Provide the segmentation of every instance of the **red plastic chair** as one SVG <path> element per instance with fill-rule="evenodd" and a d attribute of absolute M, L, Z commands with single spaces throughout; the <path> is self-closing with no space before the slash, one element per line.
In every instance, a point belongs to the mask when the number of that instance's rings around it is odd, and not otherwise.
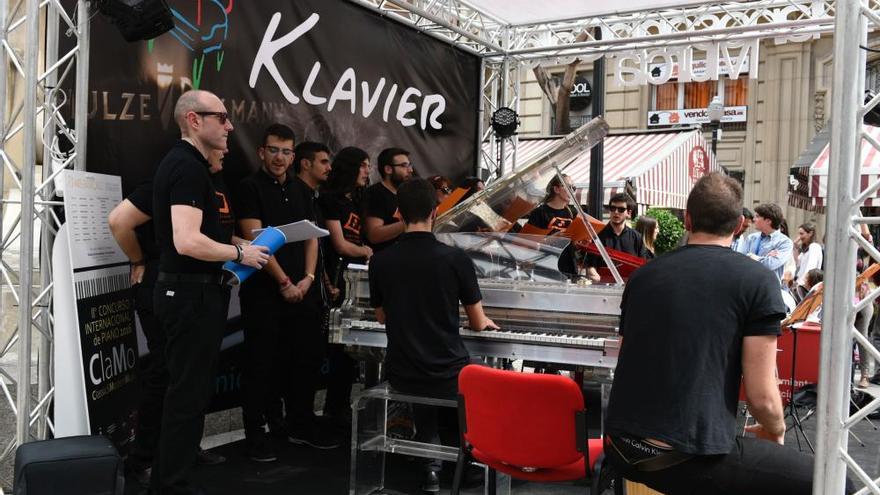
<path fill-rule="evenodd" d="M 452 490 L 452 495 L 458 495 L 465 467 L 472 462 L 483 463 L 489 467 L 490 493 L 494 493 L 495 470 L 517 479 L 542 482 L 567 481 L 588 478 L 592 483 L 591 493 L 597 495 L 604 456 L 601 438 L 587 439 L 586 413 L 581 390 L 573 380 L 559 375 L 518 373 L 469 364 L 459 375 L 459 425 L 462 439 Z M 614 491 L 621 490 L 622 480 L 618 478 Z"/>

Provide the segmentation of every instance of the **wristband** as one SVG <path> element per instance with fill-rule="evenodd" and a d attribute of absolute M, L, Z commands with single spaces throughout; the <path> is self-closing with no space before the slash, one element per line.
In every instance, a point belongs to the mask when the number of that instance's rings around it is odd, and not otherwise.
<path fill-rule="evenodd" d="M 234 245 L 237 251 L 237 255 L 234 261 L 237 263 L 241 263 L 243 260 L 244 254 L 243 256 L 243 251 L 242 247 L 238 245 Z"/>
<path fill-rule="evenodd" d="M 145 266 L 146 262 L 145 259 L 142 258 L 142 259 L 135 261 L 130 261 L 130 265 L 133 266 Z"/>
<path fill-rule="evenodd" d="M 315 275 L 312 273 L 306 273 L 305 276 L 310 278 L 313 282 L 315 279 Z"/>
<path fill-rule="evenodd" d="M 292 284 L 292 283 L 289 277 L 285 277 L 279 284 L 280 289 L 283 290 L 285 289 Z"/>

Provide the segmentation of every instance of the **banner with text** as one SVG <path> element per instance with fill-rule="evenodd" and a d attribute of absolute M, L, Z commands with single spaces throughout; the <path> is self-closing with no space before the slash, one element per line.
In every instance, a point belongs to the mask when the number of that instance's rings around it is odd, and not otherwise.
<path fill-rule="evenodd" d="M 176 28 L 152 41 L 126 44 L 108 20 L 99 16 L 92 22 L 89 92 L 88 171 L 121 175 L 125 193 L 151 174 L 179 132 L 173 118 L 173 108 L 180 93 L 191 88 L 211 90 L 223 99 L 235 127 L 225 165 L 227 179 L 231 184 L 258 168 L 257 149 L 266 126 L 276 121 L 293 127 L 297 140 L 321 141 L 335 151 L 347 146 L 361 146 L 374 159 L 384 147 L 401 147 L 412 152 L 411 160 L 420 176 L 443 174 L 455 180 L 474 173 L 477 160 L 476 152 L 480 70 L 479 58 L 350 2 L 339 0 L 298 0 L 294 2 L 255 0 L 247 2 L 170 0 Z"/>
<path fill-rule="evenodd" d="M 648 112 L 648 126 L 654 126 L 701 124 L 710 123 L 707 109 L 703 108 L 699 109 L 660 110 Z M 747 106 L 729 106 L 725 108 L 721 119 L 721 123 L 742 122 L 747 122 Z"/>
<path fill-rule="evenodd" d="M 74 347 L 79 340 L 80 361 L 70 366 L 70 370 L 58 369 L 60 373 L 81 374 L 87 408 L 88 422 L 88 433 L 108 436 L 123 455 L 133 438 L 138 394 L 137 373 L 138 353 L 133 310 L 130 297 L 129 262 L 117 245 L 109 229 L 107 218 L 113 207 L 121 201 L 121 186 L 119 177 L 83 172 L 67 171 L 64 178 L 66 188 L 64 202 L 67 221 L 66 226 L 72 282 L 72 291 L 75 298 L 76 330 L 68 321 L 65 328 L 73 331 L 74 338 L 68 340 Z"/>

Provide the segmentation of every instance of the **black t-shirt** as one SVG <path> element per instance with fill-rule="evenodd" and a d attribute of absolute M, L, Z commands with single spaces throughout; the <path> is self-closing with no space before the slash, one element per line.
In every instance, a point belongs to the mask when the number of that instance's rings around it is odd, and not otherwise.
<path fill-rule="evenodd" d="M 388 339 L 386 365 L 389 379 L 416 382 L 446 381 L 454 378 L 468 361 L 468 353 L 460 335 L 459 301 L 465 305 L 476 304 L 481 298 L 473 263 L 464 251 L 441 243 L 430 232 L 416 232 L 402 234 L 396 243 L 372 258 L 369 269 L 371 303 L 373 307 L 382 307 L 386 315 L 386 332 Z"/>
<path fill-rule="evenodd" d="M 397 198 L 395 193 L 391 192 L 382 182 L 369 186 L 364 193 L 363 221 L 368 217 L 375 217 L 383 219 L 383 225 L 387 225 L 395 223 L 399 221 L 394 215 L 398 208 Z M 377 244 L 368 243 L 375 253 L 381 251 L 394 243 L 398 239 L 394 239 Z"/>
<path fill-rule="evenodd" d="M 160 250 L 160 271 L 172 273 L 199 273 L 214 274 L 219 273 L 223 262 L 212 262 L 200 260 L 179 254 L 174 246 L 171 219 L 171 205 L 191 206 L 202 210 L 201 233 L 215 241 L 223 243 L 230 243 L 230 237 L 224 237 L 220 222 L 220 206 L 209 172 L 209 164 L 197 149 L 187 142 L 179 139 L 160 163 L 154 178 L 153 205 L 153 219 L 157 243 Z"/>
<path fill-rule="evenodd" d="M 633 255 L 645 258 L 646 249 L 641 235 L 633 229 L 625 225 L 620 235 L 616 235 L 610 222 L 597 234 L 605 247 L 624 252 Z M 604 267 L 605 263 L 599 255 L 589 255 L 587 258 L 587 264 L 592 267 Z"/>
<path fill-rule="evenodd" d="M 528 223 L 538 228 L 545 229 L 549 229 L 549 235 L 553 235 L 567 230 L 571 223 L 574 216 L 570 208 L 555 209 L 545 203 L 532 210 L 528 218 Z"/>
<path fill-rule="evenodd" d="M 361 210 L 355 201 L 343 194 L 321 194 L 319 201 L 320 210 L 325 221 L 333 220 L 339 222 L 345 240 L 357 245 L 363 245 L 363 240 L 361 234 Z M 326 263 L 326 271 L 335 287 L 340 287 L 343 282 L 341 273 L 349 263 L 365 263 L 364 257 L 354 258 L 339 255 L 335 250 L 329 236 L 323 239 L 324 252 Z"/>
<path fill-rule="evenodd" d="M 721 246 L 687 245 L 654 260 L 635 271 L 626 285 L 621 305 L 620 333 L 623 340 L 608 407 L 606 424 L 608 433 L 660 439 L 682 452 L 701 455 L 726 454 L 733 448 L 736 431 L 736 411 L 742 372 L 742 344 L 745 336 L 778 335 L 785 310 L 778 281 L 772 272 L 747 257 Z"/>
<path fill-rule="evenodd" d="M 159 249 L 156 243 L 156 238 L 154 226 L 152 220 L 143 223 L 134 229 L 138 243 L 144 255 L 144 261 L 149 261 L 158 260 L 159 256 Z M 151 217 L 153 216 L 153 188 L 152 180 L 148 180 L 138 185 L 126 198 L 139 210 L 143 213 Z"/>
<path fill-rule="evenodd" d="M 236 211 L 240 219 L 259 219 L 264 227 L 271 226 L 279 226 L 302 220 L 316 221 L 313 203 L 314 192 L 299 178 L 288 173 L 286 179 L 283 183 L 270 176 L 262 168 L 241 182 Z M 296 283 L 305 276 L 305 241 L 284 244 L 273 256 L 292 282 Z M 246 292 L 260 290 L 278 293 L 277 284 L 264 269 L 253 274 L 243 285 L 241 290 Z M 315 293 L 314 286 L 308 294 Z"/>

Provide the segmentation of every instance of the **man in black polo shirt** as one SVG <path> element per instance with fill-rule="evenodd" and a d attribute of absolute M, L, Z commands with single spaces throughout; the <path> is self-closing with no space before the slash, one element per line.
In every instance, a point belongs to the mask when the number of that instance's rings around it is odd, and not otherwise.
<path fill-rule="evenodd" d="M 782 446 L 786 428 L 776 376 L 777 338 L 785 311 L 776 277 L 759 264 L 729 249 L 734 230 L 742 223 L 742 190 L 737 181 L 716 172 L 699 179 L 688 197 L 685 223 L 689 233 L 688 244 L 643 266 L 630 277 L 622 298 L 620 330 L 622 345 L 607 410 L 605 455 L 625 477 L 665 493 L 812 494 L 813 461 L 810 456 Z M 736 434 L 737 402 L 742 382 L 750 412 L 757 422 L 747 429 L 758 438 L 743 438 Z"/>
<path fill-rule="evenodd" d="M 133 449 L 126 460 L 126 473 L 140 483 L 149 478 L 149 471 L 159 439 L 163 402 L 168 383 L 168 373 L 165 361 L 165 334 L 153 310 L 153 293 L 159 270 L 159 253 L 152 221 L 153 202 L 153 183 L 149 180 L 141 184 L 110 212 L 108 222 L 113 236 L 131 263 L 130 279 L 134 306 L 150 353 L 141 374 L 141 398 L 138 410 L 137 431 Z M 224 151 L 213 151 L 209 156 L 211 178 L 219 198 L 224 199 L 217 205 L 221 218 L 221 225 L 224 229 L 223 238 L 232 238 L 234 222 L 231 209 L 225 200 L 226 190 L 221 174 Z M 198 464 L 216 464 L 224 462 L 225 456 L 199 449 Z"/>
<path fill-rule="evenodd" d="M 498 328 L 483 312 L 480 293 L 473 263 L 463 250 L 445 245 L 436 240 L 431 231 L 437 205 L 435 190 L 431 183 L 423 179 L 413 179 L 400 186 L 397 198 L 406 229 L 397 242 L 372 258 L 369 269 L 371 304 L 375 309 L 377 320 L 385 325 L 388 340 L 385 364 L 387 377 L 392 387 L 402 392 L 444 398 L 455 398 L 457 394 L 457 376 L 470 359 L 459 332 L 459 303 L 464 305 L 471 329 L 479 331 L 488 328 Z M 438 443 L 437 408 L 413 404 L 418 441 Z M 439 491 L 437 474 L 440 468 L 440 461 L 426 460 L 427 474 L 424 491 Z"/>
<path fill-rule="evenodd" d="M 306 241 L 286 244 L 277 251 L 263 272 L 254 274 L 243 286 L 240 292 L 244 324 L 247 361 L 244 387 L 245 399 L 243 410 L 248 456 L 254 461 L 267 462 L 277 459 L 274 450 L 265 433 L 264 424 L 268 421 L 270 429 L 287 437 L 289 441 L 324 449 L 337 447 L 337 443 L 318 427 L 314 414 L 314 400 L 324 340 L 320 330 L 321 288 L 316 282 L 318 263 L 318 243 L 315 238 Z M 264 131 L 263 143 L 258 151 L 262 164 L 261 169 L 241 182 L 237 208 L 242 235 L 253 238 L 252 230 L 268 226 L 278 226 L 302 220 L 316 221 L 313 203 L 315 184 L 308 184 L 292 173 L 291 166 L 298 157 L 294 148 L 294 133 L 289 127 L 274 123 Z M 283 396 L 287 412 L 286 425 L 281 422 L 274 405 L 279 393 Z M 326 171 L 330 173 L 328 156 Z"/>
<path fill-rule="evenodd" d="M 646 251 L 643 240 L 640 234 L 626 224 L 627 220 L 631 218 L 633 205 L 626 193 L 617 193 L 611 197 L 609 202 L 610 218 L 609 222 L 597 235 L 605 247 L 640 257 L 646 257 Z M 600 281 L 600 276 L 596 268 L 606 266 L 601 257 L 590 254 L 587 258 L 588 270 L 588 277 L 595 282 Z"/>
<path fill-rule="evenodd" d="M 182 94 L 175 107 L 174 115 L 183 135 L 161 162 L 154 177 L 153 220 L 160 252 L 159 273 L 154 294 L 154 308 L 166 335 L 166 359 L 169 375 L 169 384 L 165 397 L 157 460 L 153 465 L 152 480 L 154 490 L 161 494 L 199 493 L 188 484 L 188 474 L 195 463 L 203 428 L 203 414 L 209 403 L 213 388 L 213 380 L 227 313 L 226 289 L 221 285 L 221 268 L 223 261 L 232 260 L 260 269 L 268 259 L 266 247 L 226 244 L 232 240 L 224 237 L 220 219 L 220 204 L 209 173 L 208 155 L 213 151 L 227 149 L 227 135 L 233 128 L 222 101 L 210 92 L 194 90 Z"/>
<path fill-rule="evenodd" d="M 404 230 L 403 223 L 399 220 L 397 197 L 396 199 L 397 188 L 411 177 L 413 169 L 409 159 L 409 152 L 399 148 L 389 148 L 382 151 L 377 158 L 378 169 L 382 178 L 381 182 L 366 188 L 364 195 L 364 233 L 366 241 L 375 253 L 391 245 Z"/>

